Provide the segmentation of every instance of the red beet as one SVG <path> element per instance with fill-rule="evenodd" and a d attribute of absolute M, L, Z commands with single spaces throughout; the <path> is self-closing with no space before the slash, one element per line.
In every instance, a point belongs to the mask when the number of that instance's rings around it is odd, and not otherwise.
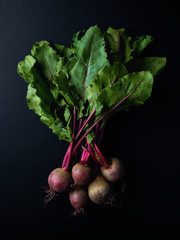
<path fill-rule="evenodd" d="M 78 163 L 77 163 L 73 166 L 72 171 L 72 177 L 74 181 L 75 185 L 80 186 L 87 184 L 89 182 L 91 178 L 92 172 L 91 168 L 84 164 Z"/>
<path fill-rule="evenodd" d="M 84 207 L 87 203 L 88 199 L 88 195 L 86 191 L 83 189 L 74 189 L 74 190 L 70 192 L 69 198 L 72 205 L 75 209 L 74 215 L 76 215 L 76 214 L 84 211 Z"/>
<path fill-rule="evenodd" d="M 51 188 L 56 192 L 62 192 L 66 190 L 67 190 L 67 189 L 71 183 L 71 175 L 68 171 L 61 168 L 57 168 L 53 170 L 49 175 L 48 179 L 48 183 L 50 187 Z"/>
<path fill-rule="evenodd" d="M 110 161 L 110 165 L 109 163 L 108 167 L 101 167 L 101 171 L 103 176 L 109 181 L 114 182 L 121 180 L 124 178 L 125 172 L 123 164 L 119 159 L 115 158 L 111 158 Z"/>
<path fill-rule="evenodd" d="M 45 189 L 45 191 L 47 194 L 45 198 L 45 203 L 49 202 L 54 196 L 55 194 L 55 192 L 62 192 L 66 190 L 67 190 L 71 183 L 71 175 L 68 171 L 61 168 L 56 168 L 50 173 L 48 179 L 49 189 Z"/>

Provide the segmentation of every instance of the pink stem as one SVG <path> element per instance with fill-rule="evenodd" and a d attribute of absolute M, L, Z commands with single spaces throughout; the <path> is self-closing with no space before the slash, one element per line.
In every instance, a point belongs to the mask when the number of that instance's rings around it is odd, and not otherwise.
<path fill-rule="evenodd" d="M 76 119 L 76 108 L 74 106 L 74 113 L 73 126 L 72 140 L 73 141 L 74 141 L 75 133 Z"/>
<path fill-rule="evenodd" d="M 96 162 L 98 163 L 103 167 L 107 166 L 106 165 L 102 160 L 97 153 L 97 152 L 94 146 L 93 145 L 93 149 L 95 153 L 94 156 L 95 154 Z"/>
<path fill-rule="evenodd" d="M 84 147 L 81 155 L 81 161 L 84 160 L 86 153 L 86 149 Z"/>
<path fill-rule="evenodd" d="M 107 160 L 105 158 L 96 144 L 95 142 L 94 144 L 94 149 L 96 153 L 100 158 L 104 165 L 105 166 L 109 165 L 108 164 Z"/>
<path fill-rule="evenodd" d="M 91 156 L 94 161 L 102 166 L 106 166 L 105 165 L 101 160 L 102 159 L 97 158 L 93 151 L 94 147 L 93 148 L 92 150 L 90 143 L 89 145 L 89 143 L 87 139 L 88 149 Z"/>
<path fill-rule="evenodd" d="M 88 148 L 91 156 L 95 162 L 99 163 L 99 162 L 94 153 L 89 143 L 88 144 Z M 100 162 L 100 164 L 101 164 L 101 163 Z"/>
<path fill-rule="evenodd" d="M 67 161 L 67 158 L 68 150 L 65 155 L 63 161 L 62 166 L 63 170 L 65 166 Z"/>
<path fill-rule="evenodd" d="M 62 166 L 63 169 L 67 170 L 69 166 L 71 158 L 72 152 L 74 141 L 75 134 L 76 118 L 76 109 L 74 106 L 74 113 L 73 126 L 72 141 L 70 143 L 66 153 L 64 157 L 63 163 Z"/>
<path fill-rule="evenodd" d="M 75 138 L 76 141 L 78 137 L 86 125 L 92 117 L 96 111 L 96 108 L 95 108 L 91 115 L 90 115 L 84 123 L 82 127 L 80 129 Z"/>
<path fill-rule="evenodd" d="M 69 146 L 67 150 L 63 160 L 62 167 L 64 169 L 67 163 L 68 155 L 69 155 L 70 143 Z"/>
<path fill-rule="evenodd" d="M 88 150 L 85 148 L 84 148 L 81 156 L 81 160 L 80 163 L 87 163 L 88 160 L 90 155 L 90 151 L 89 153 Z"/>
<path fill-rule="evenodd" d="M 67 170 L 69 166 L 71 158 L 73 145 L 73 140 L 69 145 L 67 152 L 67 155 L 65 155 L 65 159 L 64 159 L 62 168 L 65 170 Z"/>
<path fill-rule="evenodd" d="M 79 119 L 78 131 L 78 133 L 81 127 L 82 123 L 82 121 L 83 119 L 81 119 L 83 118 Z M 77 155 L 77 151 L 76 151 L 73 156 L 74 159 L 76 159 Z"/>

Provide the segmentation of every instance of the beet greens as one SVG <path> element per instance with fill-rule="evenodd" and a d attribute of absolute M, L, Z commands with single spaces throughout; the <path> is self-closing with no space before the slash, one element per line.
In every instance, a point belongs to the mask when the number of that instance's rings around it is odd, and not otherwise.
<path fill-rule="evenodd" d="M 19 63 L 17 70 L 20 76 L 28 83 L 28 87 L 26 99 L 28 107 L 40 116 L 40 120 L 45 124 L 62 140 L 69 142 L 69 146 L 62 162 L 61 169 L 71 172 L 74 165 L 78 163 L 85 167 L 91 166 L 91 178 L 88 174 L 88 180 L 85 184 L 85 189 L 88 182 L 92 183 L 103 167 L 105 173 L 110 167 L 110 162 L 103 154 L 100 149 L 100 145 L 106 123 L 110 115 L 119 111 L 127 110 L 133 106 L 137 106 L 144 103 L 151 95 L 154 77 L 163 69 L 166 63 L 166 58 L 162 57 L 141 57 L 142 52 L 153 40 L 152 36 L 146 35 L 131 38 L 123 28 L 118 29 L 108 28 L 106 32 L 102 33 L 98 26 L 92 26 L 86 31 L 80 31 L 73 36 L 73 41 L 70 48 L 58 44 L 41 41 L 34 44 L 31 51 L 31 55 L 26 56 L 24 60 Z M 77 186 L 71 180 L 72 184 L 67 184 L 69 190 Z M 57 180 L 55 175 L 53 179 Z"/>

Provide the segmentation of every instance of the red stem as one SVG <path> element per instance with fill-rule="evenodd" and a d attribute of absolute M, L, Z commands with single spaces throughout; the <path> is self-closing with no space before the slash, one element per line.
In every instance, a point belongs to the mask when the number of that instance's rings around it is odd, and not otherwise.
<path fill-rule="evenodd" d="M 74 106 L 74 113 L 73 126 L 72 140 L 73 141 L 74 141 L 75 133 L 76 119 L 76 108 Z"/>
<path fill-rule="evenodd" d="M 89 159 L 90 153 L 86 148 L 84 148 L 82 154 L 81 155 L 81 159 L 80 163 L 87 163 L 88 159 Z"/>
<path fill-rule="evenodd" d="M 95 142 L 94 144 L 94 148 L 93 148 L 98 156 L 99 156 L 104 165 L 105 166 L 109 165 L 108 164 L 107 160 L 105 158 L 96 144 Z"/>
<path fill-rule="evenodd" d="M 68 150 L 67 150 L 63 160 L 62 167 L 64 169 L 66 165 L 68 153 L 69 153 L 69 150 Z M 67 148 L 69 149 L 69 147 Z"/>
<path fill-rule="evenodd" d="M 90 154 L 94 161 L 101 164 L 102 165 L 100 161 L 99 163 L 99 161 L 96 157 L 93 151 L 93 150 L 90 145 L 88 141 L 87 144 L 88 142 L 88 147 Z"/>
<path fill-rule="evenodd" d="M 72 154 L 72 152 L 74 141 L 75 134 L 76 118 L 76 109 L 74 106 L 74 113 L 73 126 L 72 141 L 70 143 L 66 153 L 64 157 L 63 163 L 62 166 L 63 169 L 67 170 L 69 166 Z"/>
<path fill-rule="evenodd" d="M 62 168 L 65 170 L 67 170 L 69 166 L 72 154 L 73 142 L 73 140 L 69 145 L 68 149 L 64 158 Z"/>
<path fill-rule="evenodd" d="M 86 125 L 92 117 L 96 111 L 96 108 L 95 108 L 91 115 L 90 115 L 84 123 L 82 127 L 80 129 L 75 138 L 76 141 L 78 137 Z"/>
<path fill-rule="evenodd" d="M 67 164 L 69 156 L 71 145 L 71 143 L 70 143 L 67 150 L 63 160 L 62 167 L 64 169 L 66 169 Z"/>

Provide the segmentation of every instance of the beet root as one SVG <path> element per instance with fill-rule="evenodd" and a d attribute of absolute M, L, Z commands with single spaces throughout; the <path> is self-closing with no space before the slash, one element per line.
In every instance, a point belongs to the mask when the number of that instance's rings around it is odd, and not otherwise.
<path fill-rule="evenodd" d="M 101 167 L 101 171 L 103 176 L 109 181 L 111 182 L 115 182 L 119 181 L 123 179 L 125 174 L 125 170 L 122 162 L 117 158 L 111 158 L 110 161 L 110 163 L 108 167 Z"/>
<path fill-rule="evenodd" d="M 89 184 L 88 189 L 88 194 L 91 201 L 97 204 L 110 204 L 112 203 L 113 195 L 112 196 L 113 192 L 110 184 L 103 176 L 99 175 Z"/>
<path fill-rule="evenodd" d="M 73 166 L 72 171 L 72 177 L 74 181 L 74 184 L 77 186 L 82 186 L 87 184 L 90 180 L 92 175 L 92 171 L 91 168 L 84 164 L 78 163 L 77 163 Z"/>
<path fill-rule="evenodd" d="M 87 192 L 83 189 L 81 189 L 77 188 L 77 189 L 72 190 L 69 195 L 70 202 L 71 204 L 75 209 L 74 213 L 72 214 L 74 215 L 78 214 L 82 212 L 84 213 L 84 206 L 87 204 L 88 200 L 88 196 Z"/>
<path fill-rule="evenodd" d="M 48 178 L 48 182 L 50 189 L 51 189 L 56 192 L 62 192 L 66 190 L 70 186 L 71 182 L 71 175 L 68 171 L 61 168 L 57 168 L 55 169 L 50 173 Z"/>
<path fill-rule="evenodd" d="M 69 187 L 71 183 L 71 175 L 68 171 L 63 169 L 64 168 L 56 168 L 49 174 L 48 178 L 48 182 L 49 188 L 47 189 L 45 189 L 46 194 L 47 194 L 45 198 L 45 203 L 47 203 L 55 196 L 55 192 L 61 192 L 66 191 Z"/>

